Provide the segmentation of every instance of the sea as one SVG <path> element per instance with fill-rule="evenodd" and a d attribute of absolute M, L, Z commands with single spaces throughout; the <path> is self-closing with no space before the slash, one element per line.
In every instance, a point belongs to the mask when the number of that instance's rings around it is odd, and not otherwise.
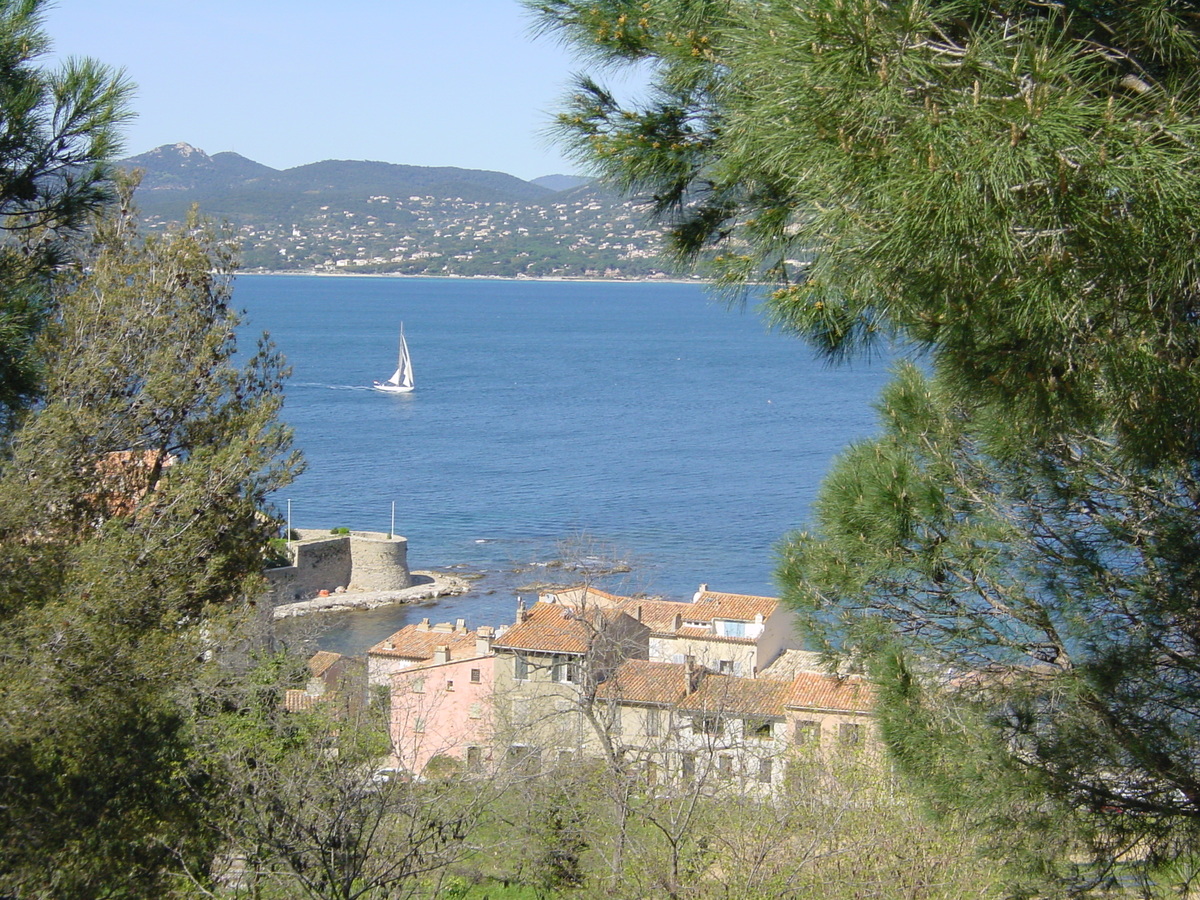
<path fill-rule="evenodd" d="M 755 297 L 732 306 L 695 283 L 542 281 L 429 278 L 243 275 L 236 281 L 234 303 L 245 312 L 239 340 L 247 347 L 265 330 L 291 366 L 283 415 L 308 463 L 305 472 L 272 499 L 292 527 L 394 531 L 407 537 L 410 568 L 455 571 L 472 578 L 472 591 L 460 597 L 377 610 L 307 616 L 283 626 L 284 641 L 357 654 L 409 622 L 466 620 L 469 627 L 511 622 L 519 596 L 532 601 L 540 584 L 590 582 L 613 592 L 687 599 L 704 583 L 716 591 L 776 596 L 777 543 L 789 532 L 805 527 L 822 478 L 839 452 L 878 429 L 873 405 L 890 373 L 887 357 L 830 366 L 797 338 L 770 329 Z M 383 394 L 370 387 L 394 370 L 401 324 L 411 352 L 416 388 L 411 394 Z"/>

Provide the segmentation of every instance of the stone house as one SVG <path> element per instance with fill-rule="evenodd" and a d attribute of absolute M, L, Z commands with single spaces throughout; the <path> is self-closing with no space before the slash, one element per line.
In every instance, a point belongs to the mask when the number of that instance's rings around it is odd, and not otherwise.
<path fill-rule="evenodd" d="M 699 665 L 720 673 L 753 678 L 787 649 L 798 647 L 793 613 L 775 598 L 710 591 L 703 583 L 690 602 L 620 597 L 589 586 L 568 588 L 542 594 L 541 601 L 579 608 L 619 609 L 650 628 L 649 659 L 679 663 L 690 657 Z"/>
<path fill-rule="evenodd" d="M 545 753 L 554 752 L 559 763 L 569 754 L 599 753 L 607 708 L 595 705 L 596 692 L 627 659 L 645 659 L 648 653 L 649 628 L 619 610 L 599 608 L 583 609 L 540 602 L 527 610 L 519 604 L 516 622 L 492 643 L 496 656 L 494 707 L 498 741 L 506 745 L 506 760 L 533 769 L 546 762 Z"/>
<path fill-rule="evenodd" d="M 796 672 L 791 679 L 751 678 L 713 672 L 686 660 L 684 664 L 629 659 L 598 689 L 597 700 L 615 707 L 613 734 L 618 736 L 626 760 L 642 769 L 648 782 L 690 783 L 715 791 L 730 787 L 744 793 L 770 794 L 784 785 L 790 762 L 809 752 L 877 752 L 878 742 L 871 721 L 872 694 L 860 676 L 839 676 L 813 671 Z"/>

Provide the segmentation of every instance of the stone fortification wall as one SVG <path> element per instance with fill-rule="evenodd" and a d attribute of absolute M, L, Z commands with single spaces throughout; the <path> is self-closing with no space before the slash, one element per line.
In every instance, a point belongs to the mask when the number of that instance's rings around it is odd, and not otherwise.
<path fill-rule="evenodd" d="M 398 590 L 410 587 L 412 582 L 407 562 L 407 538 L 372 532 L 351 532 L 350 541 L 352 564 L 351 583 L 357 590 L 368 591 Z"/>
<path fill-rule="evenodd" d="M 307 529 L 295 531 L 299 539 L 292 542 L 294 565 L 267 570 L 266 574 L 274 603 L 287 603 L 316 597 L 321 591 L 335 592 L 339 589 L 354 591 L 375 591 L 398 590 L 409 587 L 412 582 L 407 563 L 407 538 L 371 532 L 355 532 L 350 535 L 333 535 L 326 531 Z"/>

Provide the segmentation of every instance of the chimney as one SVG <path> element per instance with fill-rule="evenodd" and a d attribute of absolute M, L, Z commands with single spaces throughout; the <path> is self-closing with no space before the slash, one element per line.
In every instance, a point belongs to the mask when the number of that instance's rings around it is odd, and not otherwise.
<path fill-rule="evenodd" d="M 465 619 L 460 618 L 456 620 L 455 630 L 459 632 L 466 632 Z"/>
<path fill-rule="evenodd" d="M 491 646 L 494 635 L 494 629 L 490 626 L 481 626 L 476 633 L 476 656 L 485 656 L 491 654 Z"/>
<path fill-rule="evenodd" d="M 450 648 L 446 645 L 439 645 L 434 648 L 433 659 L 434 664 L 444 664 L 450 662 Z"/>
<path fill-rule="evenodd" d="M 643 609 L 641 603 L 636 608 L 636 619 L 638 622 L 642 622 L 642 611 Z"/>
<path fill-rule="evenodd" d="M 673 626 L 672 631 L 678 632 L 682 627 L 683 622 L 682 615 L 678 613 L 676 613 L 673 620 Z"/>
<path fill-rule="evenodd" d="M 528 616 L 523 598 L 519 596 L 518 599 L 516 615 L 516 624 L 520 624 L 526 620 Z"/>
<path fill-rule="evenodd" d="M 701 583 L 698 590 L 693 597 L 693 602 L 699 602 L 703 594 L 708 591 L 708 583 Z"/>
<path fill-rule="evenodd" d="M 695 657 L 691 655 L 686 655 L 684 661 L 685 682 L 684 691 L 685 696 L 689 695 L 695 691 L 697 686 L 700 673 L 701 670 L 696 667 L 695 662 Z"/>
<path fill-rule="evenodd" d="M 422 619 L 418 625 L 416 630 L 422 632 L 426 632 L 430 630 L 430 622 L 428 617 Z"/>

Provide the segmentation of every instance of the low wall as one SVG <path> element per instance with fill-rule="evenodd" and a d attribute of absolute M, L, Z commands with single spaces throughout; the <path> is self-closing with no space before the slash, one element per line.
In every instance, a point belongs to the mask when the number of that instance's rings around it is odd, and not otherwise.
<path fill-rule="evenodd" d="M 334 592 L 340 589 L 351 591 L 375 591 L 398 590 L 411 586 L 411 576 L 407 563 L 407 538 L 371 532 L 354 532 L 349 535 L 334 535 L 323 531 L 308 529 L 295 531 L 299 538 L 290 543 L 294 564 L 265 571 L 274 604 L 310 599 L 323 591 Z"/>

